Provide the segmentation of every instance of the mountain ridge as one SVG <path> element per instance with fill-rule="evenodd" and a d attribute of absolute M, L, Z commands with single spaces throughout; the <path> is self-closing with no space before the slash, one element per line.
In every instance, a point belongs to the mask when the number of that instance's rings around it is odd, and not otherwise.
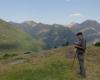
<path fill-rule="evenodd" d="M 87 41 L 87 42 L 91 44 L 91 43 L 95 43 L 99 41 L 100 41 L 100 23 L 95 20 L 87 20 L 79 24 L 77 23 L 72 25 L 70 28 L 74 33 L 81 32 L 83 32 L 85 37 L 86 37 Z"/>
<path fill-rule="evenodd" d="M 26 51 L 31 51 L 29 50 L 37 51 L 40 49 L 38 48 L 41 48 L 42 45 L 40 41 L 33 38 L 31 38 L 31 36 L 27 34 L 27 33 L 20 29 L 11 25 L 11 24 L 3 20 L 0 20 L 0 53 L 6 54 L 7 53 L 17 53 L 19 52 L 16 52 L 16 50 L 20 52 L 19 53 L 20 53 Z M 39 49 L 37 49 L 35 48 L 37 48 Z"/>
<path fill-rule="evenodd" d="M 23 30 L 33 37 L 40 39 L 39 38 L 46 43 L 49 48 L 52 48 L 61 46 L 67 43 L 66 42 L 70 43 L 68 44 L 72 44 L 73 42 L 74 33 L 68 28 L 63 26 L 63 25 L 58 24 L 54 24 L 50 25 L 49 24 L 37 23 L 34 27 L 31 25 L 27 25 L 24 23 L 25 24 L 22 23 L 18 24 L 18 22 L 16 26 L 16 23 L 10 23 L 13 25 L 23 29 Z"/>
<path fill-rule="evenodd" d="M 54 28 L 58 29 L 58 28 L 64 32 L 64 34 L 61 35 L 65 35 L 63 36 L 67 35 L 68 37 L 68 38 L 66 37 L 66 42 L 67 40 L 69 38 L 69 35 L 72 37 L 78 32 L 82 31 L 84 34 L 85 37 L 86 35 L 87 42 L 91 44 L 93 43 L 97 43 L 94 41 L 98 41 L 100 40 L 99 36 L 100 38 L 100 23 L 95 20 L 87 20 L 81 23 L 73 23 L 69 25 L 64 26 L 66 25 L 54 24 L 50 25 L 48 24 L 38 23 L 34 21 L 30 20 L 32 21 L 25 21 L 21 23 L 17 23 L 11 22 L 13 23 L 9 22 L 9 23 L 14 26 L 18 27 L 22 29 L 26 32 L 33 37 L 38 38 L 40 37 L 40 39 L 46 41 L 43 39 L 46 39 L 47 41 L 46 40 L 47 44 L 50 43 L 46 37 L 50 36 L 52 36 L 50 37 L 54 39 L 50 40 L 54 42 L 52 42 L 54 48 L 56 46 L 58 45 L 58 41 L 56 45 L 54 45 L 55 41 L 54 40 L 58 39 L 56 38 L 55 38 L 48 32 L 52 32 L 52 31 L 59 33 L 60 32 L 56 30 L 54 31 L 53 28 L 56 29 Z M 65 34 L 65 33 L 64 29 L 67 30 L 65 31 L 70 33 Z M 72 39 L 68 40 L 72 42 L 70 43 L 73 43 L 73 40 Z M 62 42 L 61 45 L 65 44 L 65 40 L 63 44 Z M 49 33 L 51 35 L 46 35 Z M 65 39 L 64 37 L 63 40 Z M 59 36 L 61 34 L 58 35 Z"/>

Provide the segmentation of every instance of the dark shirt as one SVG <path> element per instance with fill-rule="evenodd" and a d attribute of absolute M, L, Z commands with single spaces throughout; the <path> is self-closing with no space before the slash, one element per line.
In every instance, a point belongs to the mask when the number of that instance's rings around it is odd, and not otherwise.
<path fill-rule="evenodd" d="M 81 47 L 82 48 L 77 48 L 77 53 L 84 53 L 86 49 L 86 41 L 83 37 L 82 39 L 78 39 L 77 41 L 77 45 Z"/>

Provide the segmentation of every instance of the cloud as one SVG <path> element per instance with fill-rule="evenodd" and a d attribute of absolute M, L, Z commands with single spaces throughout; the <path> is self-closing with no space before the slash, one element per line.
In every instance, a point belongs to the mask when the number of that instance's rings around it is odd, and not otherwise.
<path fill-rule="evenodd" d="M 72 1 L 70 0 L 64 0 L 67 2 Z"/>
<path fill-rule="evenodd" d="M 74 1 L 72 0 L 64 0 L 67 2 Z"/>
<path fill-rule="evenodd" d="M 73 13 L 68 16 L 67 17 L 67 21 L 68 23 L 77 22 L 81 22 L 88 19 L 88 17 L 87 16 L 80 13 L 81 12 L 76 12 L 74 13 Z"/>
<path fill-rule="evenodd" d="M 70 15 L 68 16 L 70 17 L 82 17 L 84 16 L 80 13 L 74 13 Z"/>

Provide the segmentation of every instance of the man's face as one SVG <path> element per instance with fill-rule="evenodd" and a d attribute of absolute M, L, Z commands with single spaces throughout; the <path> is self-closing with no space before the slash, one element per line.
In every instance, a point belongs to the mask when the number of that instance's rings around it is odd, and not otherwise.
<path fill-rule="evenodd" d="M 77 37 L 76 35 L 77 39 L 81 39 L 82 37 L 82 35 L 77 35 Z"/>

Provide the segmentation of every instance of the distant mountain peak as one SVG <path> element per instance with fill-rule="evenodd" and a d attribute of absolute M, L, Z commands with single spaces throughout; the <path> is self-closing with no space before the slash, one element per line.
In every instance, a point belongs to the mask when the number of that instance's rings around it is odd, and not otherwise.
<path fill-rule="evenodd" d="M 87 20 L 82 23 L 80 24 L 97 24 L 99 23 L 95 20 Z"/>
<path fill-rule="evenodd" d="M 79 23 L 75 23 L 74 22 L 67 24 L 67 27 L 72 28 L 70 27 L 74 27 L 78 25 L 79 25 Z"/>
<path fill-rule="evenodd" d="M 24 21 L 23 24 L 28 24 L 26 25 L 34 26 L 38 24 L 34 21 L 30 20 L 31 21 Z"/>
<path fill-rule="evenodd" d="M 60 27 L 64 25 L 58 24 L 52 24 L 52 26 L 56 27 L 56 28 L 60 26 Z"/>

